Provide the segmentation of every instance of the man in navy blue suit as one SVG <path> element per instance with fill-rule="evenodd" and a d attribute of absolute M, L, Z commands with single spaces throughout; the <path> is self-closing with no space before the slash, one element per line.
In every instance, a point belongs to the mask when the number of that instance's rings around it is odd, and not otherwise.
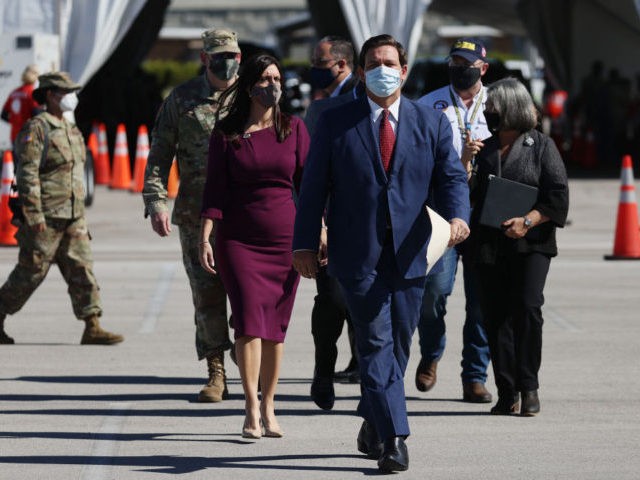
<path fill-rule="evenodd" d="M 409 356 L 411 339 L 417 324 L 427 269 L 426 252 L 432 229 L 425 207 L 431 195 L 439 207 L 439 213 L 451 223 L 450 246 L 462 241 L 469 235 L 468 222 L 469 210 L 467 176 L 452 145 L 449 122 L 444 115 L 401 96 L 400 88 L 407 75 L 407 55 L 402 45 L 389 35 L 379 35 L 366 40 L 360 53 L 358 74 L 366 86 L 366 96 L 322 113 L 318 122 L 305 167 L 294 232 L 293 265 L 305 278 L 314 278 L 318 268 L 317 255 L 322 219 L 326 207 L 329 273 L 338 279 L 352 316 L 360 364 L 362 398 L 357 413 L 365 419 L 358 435 L 358 450 L 377 460 L 383 473 L 408 469 L 408 453 L 404 440 L 410 434 L 407 415 L 403 380 Z"/>

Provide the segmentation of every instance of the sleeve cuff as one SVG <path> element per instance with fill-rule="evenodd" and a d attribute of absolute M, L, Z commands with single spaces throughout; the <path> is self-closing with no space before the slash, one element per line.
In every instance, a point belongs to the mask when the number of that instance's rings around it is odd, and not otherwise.
<path fill-rule="evenodd" d="M 223 219 L 223 214 L 221 209 L 215 208 L 208 208 L 201 211 L 201 217 L 206 218 L 208 218 L 214 220 L 219 220 Z"/>
<path fill-rule="evenodd" d="M 43 223 L 45 223 L 45 218 L 43 214 L 39 213 L 33 214 L 35 213 L 26 213 L 25 211 L 25 218 L 27 225 L 32 226 L 37 225 Z"/>
<path fill-rule="evenodd" d="M 547 208 L 546 206 L 542 205 L 536 205 L 532 208 L 536 210 L 541 213 L 540 214 L 545 216 L 549 218 L 549 221 L 559 228 L 563 228 L 565 224 L 566 220 L 566 215 L 564 215 L 551 208 Z"/>
<path fill-rule="evenodd" d="M 166 203 L 158 201 L 159 202 L 154 202 L 148 203 L 145 207 L 145 217 L 146 217 L 153 214 L 165 212 L 168 212 L 168 207 Z"/>

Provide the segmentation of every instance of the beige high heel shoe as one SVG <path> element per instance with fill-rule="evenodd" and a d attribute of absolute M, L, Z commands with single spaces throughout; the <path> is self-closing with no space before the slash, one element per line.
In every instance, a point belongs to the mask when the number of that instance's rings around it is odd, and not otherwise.
<path fill-rule="evenodd" d="M 257 428 L 251 428 L 247 426 L 246 419 L 243 426 L 242 431 L 242 438 L 253 439 L 260 439 L 263 433 L 262 424 L 262 420 Z"/>
<path fill-rule="evenodd" d="M 284 433 L 280 426 L 278 425 L 272 428 L 264 419 L 261 419 L 261 420 L 264 427 L 264 435 L 265 437 L 276 438 L 282 438 L 284 435 Z"/>

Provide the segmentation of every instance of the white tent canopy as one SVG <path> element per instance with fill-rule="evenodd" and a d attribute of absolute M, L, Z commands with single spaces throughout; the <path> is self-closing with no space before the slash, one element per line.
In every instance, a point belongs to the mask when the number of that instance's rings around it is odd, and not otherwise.
<path fill-rule="evenodd" d="M 59 35 L 61 50 L 61 69 L 69 72 L 74 80 L 85 85 L 97 70 L 103 65 L 118 45 L 145 4 L 147 0 L 4 0 L 0 5 L 0 33 L 47 33 Z"/>
<path fill-rule="evenodd" d="M 415 57 L 415 53 L 422 31 L 423 15 L 431 0 L 339 0 L 355 46 L 359 50 L 366 39 L 379 34 L 390 34 L 404 46 L 408 52 L 410 63 Z"/>

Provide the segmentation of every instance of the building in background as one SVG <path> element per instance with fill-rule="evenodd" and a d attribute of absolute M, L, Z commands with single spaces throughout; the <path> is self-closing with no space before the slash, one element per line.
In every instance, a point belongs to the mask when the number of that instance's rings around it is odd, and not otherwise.
<path fill-rule="evenodd" d="M 300 37 L 299 23 L 309 18 L 306 0 L 215 0 L 173 0 L 165 15 L 164 23 L 157 42 L 148 54 L 148 59 L 171 59 L 183 61 L 198 60 L 198 53 L 201 47 L 199 36 L 203 30 L 214 27 L 225 27 L 233 29 L 237 34 L 241 43 L 269 49 L 275 52 L 282 58 L 289 58 L 293 55 L 293 60 L 298 61 L 303 58 L 308 58 L 308 51 L 304 48 L 294 48 L 301 44 L 290 40 Z M 313 33 L 309 26 L 303 26 L 302 39 L 303 44 L 313 42 Z M 283 37 L 278 38 L 278 32 L 281 28 Z"/>

